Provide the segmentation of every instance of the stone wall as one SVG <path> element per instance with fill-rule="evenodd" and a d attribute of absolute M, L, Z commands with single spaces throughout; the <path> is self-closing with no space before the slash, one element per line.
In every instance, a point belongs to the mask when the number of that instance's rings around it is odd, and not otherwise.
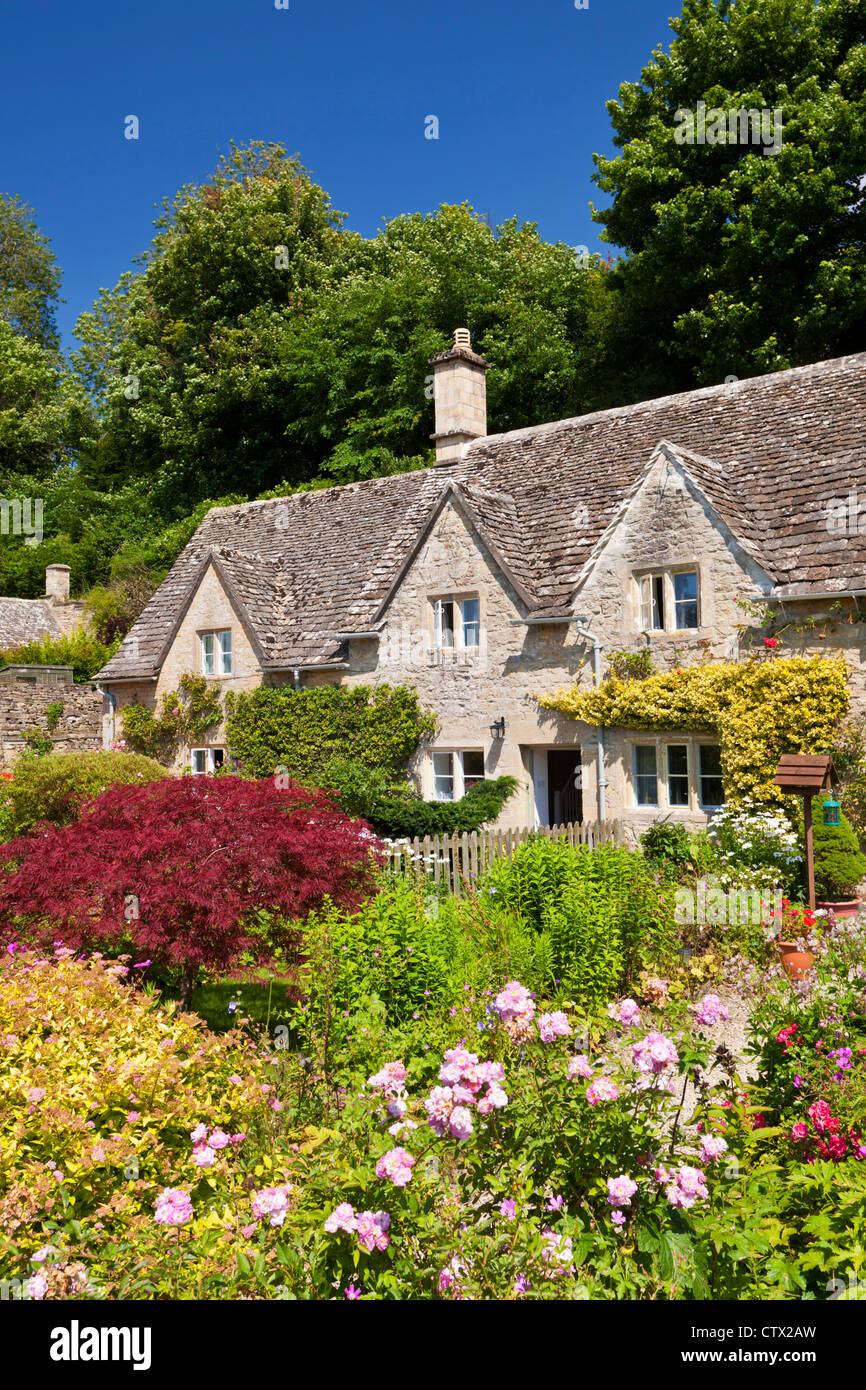
<path fill-rule="evenodd" d="M 0 679 L 0 767 L 9 770 L 14 759 L 24 746 L 23 733 L 34 727 L 47 734 L 46 708 L 53 703 L 63 703 L 63 711 L 51 736 L 53 751 L 83 751 L 101 748 L 102 697 L 94 686 L 66 684 L 33 685 L 23 682 Z"/>

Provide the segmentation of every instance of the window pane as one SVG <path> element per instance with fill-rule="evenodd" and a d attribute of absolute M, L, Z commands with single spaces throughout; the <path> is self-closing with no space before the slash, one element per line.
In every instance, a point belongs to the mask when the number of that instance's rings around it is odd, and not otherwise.
<path fill-rule="evenodd" d="M 637 805 L 658 806 L 656 750 L 654 745 L 635 745 L 635 777 Z"/>
<path fill-rule="evenodd" d="M 653 592 L 653 605 L 652 624 L 653 628 L 661 630 L 665 628 L 664 605 L 664 576 L 653 576 L 652 584 Z"/>
<path fill-rule="evenodd" d="M 192 752 L 192 770 L 195 775 L 207 773 L 207 750 L 203 749 L 194 749 Z"/>
<path fill-rule="evenodd" d="M 463 751 L 462 758 L 464 792 L 480 781 L 484 780 L 485 775 L 484 762 L 484 755 L 482 751 Z"/>
<path fill-rule="evenodd" d="M 220 656 L 220 674 L 230 674 L 232 669 L 232 639 L 231 630 L 219 632 L 218 637 Z"/>
<path fill-rule="evenodd" d="M 454 606 L 452 601 L 439 601 L 436 605 L 436 645 L 441 649 L 449 649 L 454 647 Z"/>
<path fill-rule="evenodd" d="M 213 768 L 221 767 L 224 765 L 225 757 L 225 750 L 221 748 L 216 748 L 211 751 L 212 764 Z"/>
<path fill-rule="evenodd" d="M 432 756 L 434 776 L 434 797 L 438 800 L 454 800 L 453 754 L 449 752 L 434 752 Z"/>
<path fill-rule="evenodd" d="M 684 572 L 673 575 L 676 617 L 676 628 L 681 629 L 698 627 L 697 576 L 697 572 Z"/>
<path fill-rule="evenodd" d="M 202 662 L 202 669 L 204 674 L 213 674 L 215 669 L 214 662 L 214 635 L 211 633 L 201 634 Z"/>
<path fill-rule="evenodd" d="M 652 623 L 652 583 L 650 578 L 644 578 L 640 582 L 641 618 L 641 625 L 642 629 L 647 629 L 651 627 Z"/>
<path fill-rule="evenodd" d="M 463 632 L 463 647 L 477 647 L 479 643 L 480 620 L 479 615 L 479 599 L 468 599 L 463 601 L 462 606 Z"/>
<path fill-rule="evenodd" d="M 688 806 L 689 802 L 688 775 L 688 760 L 687 747 L 683 745 L 668 745 L 667 750 L 668 778 L 668 798 L 670 806 Z"/>
<path fill-rule="evenodd" d="M 720 806 L 724 804 L 724 793 L 721 773 L 720 750 L 718 746 L 701 745 L 699 749 L 700 765 L 700 797 L 702 806 L 707 807 Z"/>

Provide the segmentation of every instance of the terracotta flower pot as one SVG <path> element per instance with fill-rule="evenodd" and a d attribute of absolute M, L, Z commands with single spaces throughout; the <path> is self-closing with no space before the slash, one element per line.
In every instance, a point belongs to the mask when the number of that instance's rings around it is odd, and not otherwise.
<path fill-rule="evenodd" d="M 814 965 L 814 956 L 811 952 L 800 951 L 794 943 L 777 941 L 776 946 L 783 970 L 793 979 L 800 979 Z"/>
<path fill-rule="evenodd" d="M 854 899 L 839 901 L 827 901 L 818 899 L 816 903 L 817 907 L 824 910 L 831 911 L 839 918 L 852 918 L 857 916 L 861 907 L 860 899 Z"/>

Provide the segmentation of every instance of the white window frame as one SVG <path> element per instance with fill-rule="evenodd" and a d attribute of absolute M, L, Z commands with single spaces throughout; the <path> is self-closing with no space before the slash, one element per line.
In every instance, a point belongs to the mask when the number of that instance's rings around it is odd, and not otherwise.
<path fill-rule="evenodd" d="M 634 577 L 637 595 L 638 630 L 647 633 L 694 633 L 700 630 L 702 622 L 702 601 L 700 567 L 695 563 L 678 565 L 636 573 Z M 696 582 L 696 600 L 677 600 L 675 596 L 674 576 L 694 573 Z M 694 602 L 697 606 L 697 627 L 677 627 L 677 605 Z M 662 622 L 656 623 L 655 618 L 660 617 Z"/>
<path fill-rule="evenodd" d="M 199 632 L 199 637 L 202 674 L 214 677 L 233 675 L 232 629 L 230 628 Z"/>
<path fill-rule="evenodd" d="M 191 748 L 190 753 L 190 764 L 192 775 L 197 776 L 213 774 L 218 766 L 224 766 L 226 762 L 226 749 L 221 747 L 208 747 L 204 748 Z M 195 765 L 197 755 L 201 755 L 205 766 L 197 769 Z M 216 754 L 222 754 L 221 758 L 217 762 Z"/>
<path fill-rule="evenodd" d="M 431 750 L 432 792 L 432 799 L 439 801 L 453 801 L 460 800 L 471 786 L 486 779 L 486 761 L 483 748 L 463 749 L 438 749 Z M 465 772 L 464 758 L 468 754 L 479 754 L 482 760 L 483 772 L 482 776 Z M 448 796 L 440 794 L 437 788 L 437 779 L 450 778 L 452 795 Z M 448 773 L 437 772 L 437 759 L 450 759 Z"/>
<path fill-rule="evenodd" d="M 434 651 L 438 655 L 444 652 L 462 651 L 473 653 L 479 651 L 481 639 L 481 607 L 479 594 L 466 594 L 458 597 L 454 595 L 444 595 L 431 601 L 433 613 L 433 639 Z M 442 639 L 444 628 L 442 620 L 444 605 L 450 605 L 452 609 L 452 627 L 453 643 L 449 645 L 443 644 Z M 467 632 L 474 629 L 477 640 L 467 642 Z M 475 606 L 475 617 L 468 617 L 467 607 L 471 604 Z"/>
<path fill-rule="evenodd" d="M 678 737 L 666 735 L 655 739 L 637 737 L 630 741 L 630 753 L 624 760 L 629 770 L 629 798 L 633 811 L 642 812 L 681 814 L 712 814 L 724 806 L 724 798 L 719 804 L 703 801 L 703 782 L 715 774 L 701 775 L 701 748 L 719 748 L 718 744 L 706 739 L 699 739 L 682 735 Z M 638 801 L 638 748 L 651 747 L 655 753 L 656 799 L 654 803 Z M 670 794 L 670 777 L 681 778 L 684 774 L 688 779 L 688 800 L 686 804 L 672 802 Z M 686 748 L 687 774 L 670 772 L 670 748 Z M 639 774 L 646 778 L 651 774 Z"/>

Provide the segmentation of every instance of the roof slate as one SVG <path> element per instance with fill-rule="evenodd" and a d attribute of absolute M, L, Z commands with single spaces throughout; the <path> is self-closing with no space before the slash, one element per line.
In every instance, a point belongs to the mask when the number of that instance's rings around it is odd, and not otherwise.
<path fill-rule="evenodd" d="M 178 620 L 211 553 L 246 612 L 269 669 L 338 662 L 346 652 L 333 633 L 369 630 L 374 624 L 448 488 L 494 555 L 499 556 L 530 615 L 567 613 L 594 548 L 662 444 L 672 449 L 699 488 L 776 584 L 778 592 L 820 593 L 866 585 L 866 535 L 832 536 L 826 526 L 826 504 L 856 486 L 866 500 L 866 352 L 797 369 L 479 439 L 451 464 L 361 483 L 211 510 L 99 679 L 134 679 L 154 675 Z"/>
<path fill-rule="evenodd" d="M 66 629 L 58 619 L 55 605 L 47 598 L 29 600 L 10 597 L 0 597 L 0 650 L 7 650 L 31 643 L 41 641 L 47 637 L 56 639 L 64 635 Z"/>

